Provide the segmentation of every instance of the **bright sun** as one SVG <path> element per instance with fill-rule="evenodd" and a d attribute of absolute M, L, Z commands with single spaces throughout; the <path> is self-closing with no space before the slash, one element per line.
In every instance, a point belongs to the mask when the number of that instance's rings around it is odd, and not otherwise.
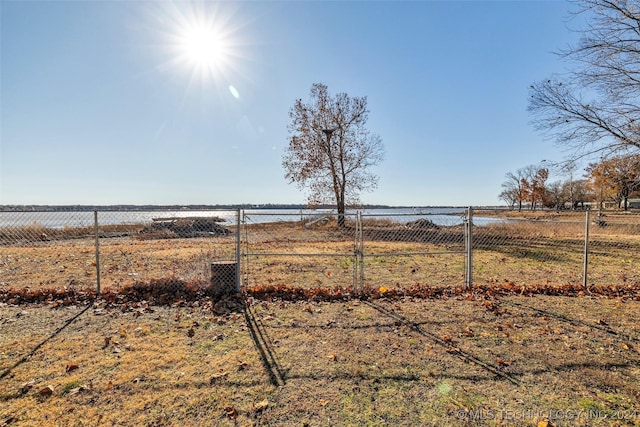
<path fill-rule="evenodd" d="M 171 56 L 166 65 L 189 74 L 189 86 L 198 82 L 204 84 L 229 84 L 228 80 L 234 77 L 238 67 L 237 60 L 241 58 L 240 49 L 243 44 L 240 31 L 244 26 L 237 21 L 236 9 L 228 3 L 208 2 L 165 1 L 153 3 L 158 7 L 156 15 L 164 28 L 162 35 L 166 37 L 164 45 L 169 48 Z"/>
<path fill-rule="evenodd" d="M 201 26 L 195 26 L 186 29 L 181 39 L 181 48 L 188 62 L 193 66 L 203 71 L 213 72 L 223 66 L 227 54 L 223 38 L 212 29 Z"/>

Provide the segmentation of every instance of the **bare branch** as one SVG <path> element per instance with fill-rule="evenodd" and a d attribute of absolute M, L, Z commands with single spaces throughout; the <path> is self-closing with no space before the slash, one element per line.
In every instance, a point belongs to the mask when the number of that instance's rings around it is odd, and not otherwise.
<path fill-rule="evenodd" d="M 569 150 L 571 159 L 600 154 L 609 155 L 622 149 L 640 150 L 640 2 L 636 0 L 579 0 L 576 15 L 586 15 L 588 20 L 587 28 L 580 30 L 581 38 L 577 44 L 559 54 L 573 66 L 564 79 L 555 77 L 535 83 L 531 87 L 528 111 L 532 114 L 535 128 Z"/>

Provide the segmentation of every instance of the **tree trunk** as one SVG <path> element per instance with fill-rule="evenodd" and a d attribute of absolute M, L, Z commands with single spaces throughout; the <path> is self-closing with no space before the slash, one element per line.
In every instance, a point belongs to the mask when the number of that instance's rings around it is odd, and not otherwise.
<path fill-rule="evenodd" d="M 341 229 L 345 227 L 345 205 L 344 190 L 342 190 L 337 201 L 338 219 L 338 225 Z"/>
<path fill-rule="evenodd" d="M 338 225 L 340 228 L 344 228 L 345 226 L 345 209 L 343 204 L 342 207 L 338 207 Z"/>

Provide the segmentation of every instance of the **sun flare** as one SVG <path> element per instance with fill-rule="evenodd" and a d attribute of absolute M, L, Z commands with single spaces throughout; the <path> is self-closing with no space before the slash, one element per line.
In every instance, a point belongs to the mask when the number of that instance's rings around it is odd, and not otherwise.
<path fill-rule="evenodd" d="M 181 38 L 181 48 L 186 59 L 192 66 L 207 70 L 212 71 L 223 66 L 227 55 L 225 43 L 223 38 L 211 28 L 196 26 L 191 28 L 187 28 Z"/>
<path fill-rule="evenodd" d="M 236 67 L 235 61 L 238 56 L 238 32 L 239 28 L 234 19 L 234 9 L 220 7 L 212 3 L 187 2 L 183 3 L 166 2 L 165 7 L 170 38 L 170 45 L 173 52 L 171 63 L 190 73 L 192 81 L 211 82 L 223 79 L 231 74 L 231 70 Z"/>
<path fill-rule="evenodd" d="M 168 0 L 160 2 L 150 2 L 149 10 L 150 28 L 154 38 L 150 45 L 158 49 L 164 60 L 158 68 L 164 70 L 171 70 L 183 78 L 187 77 L 187 88 L 209 88 L 214 87 L 238 100 L 239 92 L 229 87 L 237 83 L 237 79 L 245 73 L 248 56 L 247 48 L 252 45 L 247 31 L 250 21 L 240 13 L 240 6 L 233 2 L 215 2 L 200 0 L 181 1 L 175 0 Z"/>

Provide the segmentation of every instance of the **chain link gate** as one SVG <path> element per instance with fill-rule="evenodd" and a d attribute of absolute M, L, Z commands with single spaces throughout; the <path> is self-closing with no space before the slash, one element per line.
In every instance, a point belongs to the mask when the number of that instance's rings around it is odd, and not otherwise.
<path fill-rule="evenodd" d="M 443 286 L 457 285 L 470 280 L 468 265 L 471 239 L 467 237 L 470 229 L 466 221 L 469 213 L 461 210 L 451 214 L 432 214 L 416 212 L 408 214 L 388 213 L 367 214 L 360 211 L 345 214 L 344 226 L 339 226 L 335 212 L 303 213 L 278 213 L 254 211 L 242 213 L 242 283 L 247 286 L 289 286 L 309 289 L 338 287 L 360 293 L 367 286 L 381 289 L 406 288 L 418 285 Z"/>
<path fill-rule="evenodd" d="M 453 286 L 462 284 L 469 275 L 468 265 L 471 241 L 469 235 L 471 229 L 467 225 L 468 211 L 461 211 L 444 214 L 423 213 L 419 211 L 412 213 L 359 213 L 356 239 L 358 243 L 356 252 L 359 259 L 357 280 L 354 284 L 356 289 L 362 290 L 365 286 L 378 288 L 382 291 L 394 289 L 400 290 L 422 285 L 435 286 Z"/>
<path fill-rule="evenodd" d="M 242 211 L 242 285 L 251 287 L 260 286 L 289 286 L 308 289 L 317 288 L 351 288 L 354 282 L 356 258 L 354 248 L 355 214 L 348 213 L 344 215 L 345 226 L 338 226 L 336 213 L 331 211 L 311 213 L 285 211 L 277 212 Z"/>

